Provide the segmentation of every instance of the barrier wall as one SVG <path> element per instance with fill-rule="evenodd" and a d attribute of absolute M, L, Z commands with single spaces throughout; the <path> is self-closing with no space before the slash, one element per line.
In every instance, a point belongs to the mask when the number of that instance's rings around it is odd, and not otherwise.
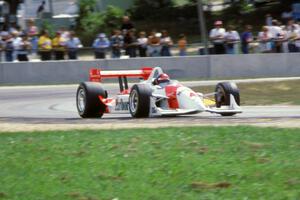
<path fill-rule="evenodd" d="M 65 83 L 76 83 L 88 80 L 88 70 L 93 67 L 98 67 L 105 70 L 137 69 L 143 66 L 161 66 L 171 77 L 176 78 L 237 78 L 246 77 L 250 78 L 259 77 L 275 77 L 300 76 L 300 54 L 251 54 L 247 55 L 220 55 L 202 56 L 180 57 L 141 58 L 123 59 L 113 59 L 86 61 L 59 61 L 19 63 L 0 63 L 0 84 L 42 84 Z"/>

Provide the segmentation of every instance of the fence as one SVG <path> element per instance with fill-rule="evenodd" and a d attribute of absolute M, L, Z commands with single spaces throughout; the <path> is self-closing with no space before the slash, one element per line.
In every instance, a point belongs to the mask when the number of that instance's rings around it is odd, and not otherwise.
<path fill-rule="evenodd" d="M 249 78 L 260 77 L 277 77 L 300 76 L 300 64 L 299 53 L 293 53 L 283 54 L 259 54 L 237 55 L 221 55 L 199 56 L 175 57 L 143 58 L 119 59 L 90 60 L 88 61 L 59 61 L 37 62 L 1 63 L 0 66 L 0 84 L 51 84 L 74 83 L 88 80 L 88 70 L 93 67 L 98 67 L 104 70 L 138 69 L 142 66 L 160 66 L 173 78 L 195 79 L 216 78 L 240 78 L 245 77 Z"/>

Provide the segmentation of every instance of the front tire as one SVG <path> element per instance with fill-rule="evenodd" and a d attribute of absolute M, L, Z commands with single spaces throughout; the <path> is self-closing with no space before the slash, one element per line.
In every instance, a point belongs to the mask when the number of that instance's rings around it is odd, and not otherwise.
<path fill-rule="evenodd" d="M 102 87 L 100 83 L 94 82 L 83 82 L 82 84 L 81 82 L 77 90 L 76 101 L 77 108 L 79 115 L 83 118 L 101 118 L 106 109 L 106 105 L 100 101 L 99 96 L 104 97 L 102 98 L 107 98 L 107 93 Z"/>
<path fill-rule="evenodd" d="M 150 109 L 150 102 L 151 90 L 149 86 L 144 84 L 137 84 L 132 87 L 129 98 L 129 110 L 132 116 L 132 117 L 139 118 L 149 117 Z"/>
<path fill-rule="evenodd" d="M 230 95 L 234 95 L 233 96 L 237 104 L 240 105 L 240 95 L 239 90 L 236 84 L 231 82 L 221 82 L 223 83 L 218 83 L 215 90 L 216 93 L 215 96 L 216 107 L 219 108 L 224 105 L 225 106 L 229 106 L 231 102 L 230 101 Z M 236 114 L 236 113 L 232 112 L 234 113 L 221 113 L 222 116 L 232 116 Z"/>

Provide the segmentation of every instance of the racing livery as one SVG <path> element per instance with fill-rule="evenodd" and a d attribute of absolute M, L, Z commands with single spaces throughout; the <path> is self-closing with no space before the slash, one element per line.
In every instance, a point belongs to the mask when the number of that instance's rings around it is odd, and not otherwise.
<path fill-rule="evenodd" d="M 174 116 L 179 115 L 194 114 L 202 112 L 207 112 L 220 114 L 223 116 L 231 116 L 242 112 L 240 106 L 240 99 L 239 90 L 235 83 L 227 82 L 218 83 L 214 92 L 207 94 L 198 93 L 189 88 L 184 86 L 176 80 L 171 80 L 168 75 L 164 73 L 160 67 L 145 67 L 139 70 L 107 71 L 102 71 L 99 69 L 90 69 L 90 81 L 81 83 L 78 88 L 76 98 L 76 104 L 79 115 L 83 118 L 90 118 L 101 117 L 105 113 L 130 113 L 132 117 L 138 118 L 160 116 Z M 104 78 L 118 78 L 119 82 L 120 92 L 114 97 L 108 97 L 108 93 L 103 87 L 101 83 Z M 139 78 L 143 80 L 135 84 L 129 89 L 127 78 Z"/>

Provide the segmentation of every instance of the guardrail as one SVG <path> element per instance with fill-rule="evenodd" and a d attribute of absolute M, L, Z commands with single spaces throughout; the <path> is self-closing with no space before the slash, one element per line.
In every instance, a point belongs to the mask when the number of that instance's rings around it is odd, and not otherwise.
<path fill-rule="evenodd" d="M 237 55 L 220 55 L 198 56 L 176 57 L 142 58 L 118 59 L 89 60 L 87 61 L 59 61 L 35 62 L 0 63 L 0 84 L 51 84 L 74 83 L 88 80 L 88 72 L 90 68 L 97 67 L 106 70 L 138 69 L 142 66 L 160 66 L 173 78 L 195 79 L 216 78 L 240 78 L 245 77 L 249 78 L 260 77 L 277 77 L 300 76 L 300 64 L 299 53 L 289 53 L 287 54 L 259 54 Z"/>

